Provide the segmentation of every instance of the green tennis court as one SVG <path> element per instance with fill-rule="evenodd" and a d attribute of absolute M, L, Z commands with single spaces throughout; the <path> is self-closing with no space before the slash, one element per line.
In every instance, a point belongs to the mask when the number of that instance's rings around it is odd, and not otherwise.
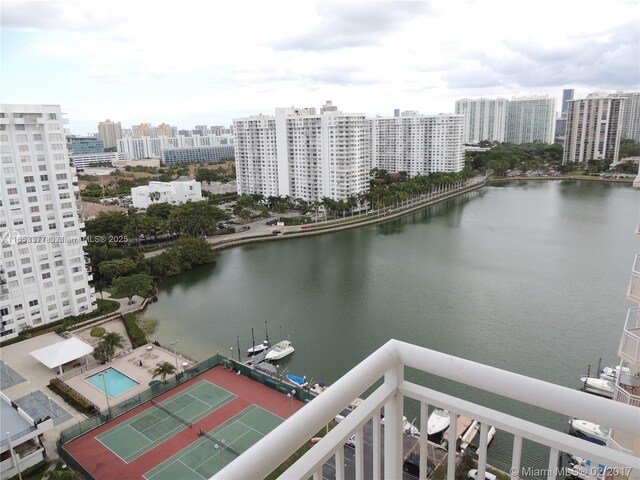
<path fill-rule="evenodd" d="M 215 429 L 207 433 L 208 436 L 202 436 L 189 446 L 148 472 L 143 476 L 148 480 L 187 480 L 208 479 L 249 448 L 283 421 L 283 419 L 255 405 L 251 405 Z"/>
<path fill-rule="evenodd" d="M 148 409 L 116 427 L 101 434 L 96 437 L 102 444 L 127 463 L 137 458 L 165 440 L 186 428 L 192 423 L 206 416 L 235 398 L 234 394 L 208 381 L 204 380 Z"/>

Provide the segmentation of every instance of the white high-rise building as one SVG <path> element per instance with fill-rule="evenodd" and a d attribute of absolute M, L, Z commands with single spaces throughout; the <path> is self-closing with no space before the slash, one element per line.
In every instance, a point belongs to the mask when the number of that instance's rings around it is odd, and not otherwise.
<path fill-rule="evenodd" d="M 614 163 L 618 162 L 619 146 L 621 138 L 621 125 L 624 112 L 626 99 L 622 96 L 614 94 L 597 93 L 589 95 L 584 99 L 573 100 L 569 102 L 563 158 L 563 164 L 588 162 L 592 160 L 608 159 Z"/>
<path fill-rule="evenodd" d="M 508 100 L 504 98 L 490 99 L 485 98 L 473 99 L 464 98 L 455 102 L 455 113 L 464 115 L 464 143 L 469 143 L 473 144 L 483 141 L 496 141 L 501 143 L 505 141 L 506 137 L 506 121 L 508 105 Z"/>
<path fill-rule="evenodd" d="M 463 135 L 465 116 L 456 114 L 420 115 L 413 111 L 407 111 L 396 117 L 378 117 L 371 120 L 373 165 L 393 173 L 404 171 L 411 176 L 428 174 L 434 172 L 460 172 L 464 167 Z"/>
<path fill-rule="evenodd" d="M 506 126 L 506 142 L 514 144 L 520 144 L 531 143 L 537 141 L 544 143 L 550 144 L 554 143 L 555 125 L 555 99 L 548 96 L 534 96 L 532 97 L 516 97 L 511 99 L 508 104 L 508 108 Z"/>
<path fill-rule="evenodd" d="M 369 173 L 372 167 L 370 129 L 364 115 L 342 113 L 328 101 L 318 115 L 313 108 L 278 108 L 275 116 L 254 116 L 233 120 L 236 139 L 236 168 L 239 194 L 258 193 L 268 196 L 277 195 L 314 200 L 326 197 L 339 200 L 368 190 Z"/>
<path fill-rule="evenodd" d="M 238 189 L 238 194 L 257 193 L 266 196 L 280 196 L 276 140 L 276 132 L 275 117 L 262 115 L 247 117 L 234 120 L 235 144 L 236 148 L 235 153 L 236 172 Z"/>
<path fill-rule="evenodd" d="M 122 138 L 123 134 L 120 122 L 116 123 L 112 122 L 108 119 L 104 122 L 100 122 L 98 126 L 98 138 L 103 141 L 104 148 L 108 149 L 111 148 L 115 148 L 117 145 L 117 141 Z"/>
<path fill-rule="evenodd" d="M 79 217 L 76 204 L 77 180 L 66 149 L 61 108 L 55 105 L 1 105 L 0 110 L 1 179 L 0 202 L 0 337 L 15 337 L 23 327 L 36 326 L 95 309 L 94 289 L 88 283 L 91 277 L 87 270 L 83 249 L 85 242 L 84 223 Z"/>
<path fill-rule="evenodd" d="M 628 93 L 619 93 L 615 95 L 625 98 L 624 110 L 621 125 L 621 140 L 630 139 L 640 143 L 640 92 L 632 92 Z"/>

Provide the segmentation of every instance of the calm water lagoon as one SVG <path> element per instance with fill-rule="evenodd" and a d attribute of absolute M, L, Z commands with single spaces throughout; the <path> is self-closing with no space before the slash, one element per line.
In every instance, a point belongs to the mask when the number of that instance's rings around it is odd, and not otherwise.
<path fill-rule="evenodd" d="M 579 378 L 602 357 L 603 366 L 617 363 L 616 354 L 628 305 L 625 295 L 637 243 L 634 232 L 638 219 L 638 194 L 629 185 L 570 181 L 531 181 L 488 186 L 395 221 L 340 233 L 242 247 L 221 252 L 215 265 L 201 267 L 161 283 L 157 303 L 147 308 L 146 315 L 160 320 L 157 338 L 165 345 L 179 337 L 179 349 L 196 358 L 205 359 L 218 351 L 228 356 L 239 334 L 243 352 L 251 346 L 251 327 L 256 331 L 256 343 L 264 339 L 264 321 L 268 321 L 270 341 L 289 337 L 297 351 L 280 363 L 280 369 L 330 384 L 389 339 L 393 338 L 572 388 L 580 388 Z M 567 431 L 567 418 L 466 388 L 439 378 L 423 379 L 438 389 Z M 490 463 L 505 469 L 511 463 L 510 435 L 502 433 L 489 449 Z M 523 463 L 541 467 L 547 464 L 548 452 L 525 443 Z M 406 402 L 406 414 L 411 420 L 418 415 L 418 404 Z M 418 380 L 418 374 L 410 371 L 407 377 Z"/>

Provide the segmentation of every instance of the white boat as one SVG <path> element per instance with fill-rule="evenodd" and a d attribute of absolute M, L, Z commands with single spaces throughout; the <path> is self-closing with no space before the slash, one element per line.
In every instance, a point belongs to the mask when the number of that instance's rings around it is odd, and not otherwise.
<path fill-rule="evenodd" d="M 302 388 L 306 387 L 309 384 L 306 380 L 306 376 L 301 377 L 296 375 L 288 374 L 287 373 L 286 377 L 289 383 Z"/>
<path fill-rule="evenodd" d="M 271 350 L 268 351 L 265 357 L 265 360 L 270 361 L 278 360 L 283 358 L 291 354 L 295 351 L 289 340 L 283 340 L 274 345 Z"/>
<path fill-rule="evenodd" d="M 572 429 L 576 431 L 581 436 L 588 440 L 596 440 L 596 443 L 606 443 L 609 435 L 610 429 L 585 420 L 571 419 L 569 423 Z"/>
<path fill-rule="evenodd" d="M 450 424 L 450 418 L 449 413 L 445 410 L 439 409 L 435 409 L 429 417 L 427 425 L 427 432 L 429 436 L 435 435 L 442 432 L 448 428 Z"/>
<path fill-rule="evenodd" d="M 410 436 L 415 437 L 419 436 L 420 432 L 418 428 L 410 422 L 409 422 L 407 418 L 403 416 L 403 433 Z M 385 424 L 385 417 L 381 418 L 381 424 Z"/>
<path fill-rule="evenodd" d="M 251 348 L 250 347 L 247 351 L 247 356 L 250 357 L 258 354 L 269 348 L 269 342 L 266 340 L 260 344 L 256 345 Z"/>
<path fill-rule="evenodd" d="M 615 381 L 620 373 L 620 366 L 615 366 L 615 368 L 609 367 L 604 367 L 600 373 L 600 378 L 604 380 Z M 627 374 L 631 373 L 629 367 L 623 367 L 622 370 L 623 373 Z"/>
<path fill-rule="evenodd" d="M 611 381 L 605 380 L 599 378 L 587 377 L 581 377 L 580 379 L 583 384 L 583 390 L 587 392 L 611 398 L 613 397 L 614 389 L 614 385 Z"/>
<path fill-rule="evenodd" d="M 309 390 L 312 394 L 318 395 L 324 392 L 328 387 L 329 386 L 322 382 L 318 382 L 320 383 L 315 383 Z"/>

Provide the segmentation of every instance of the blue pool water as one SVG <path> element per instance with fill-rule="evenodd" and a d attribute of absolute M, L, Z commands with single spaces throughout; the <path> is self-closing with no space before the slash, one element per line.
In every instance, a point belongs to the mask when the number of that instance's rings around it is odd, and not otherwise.
<path fill-rule="evenodd" d="M 101 372 L 93 375 L 87 378 L 90 383 L 103 392 L 107 393 L 109 397 L 115 397 L 139 385 L 139 383 L 111 367 Z"/>

